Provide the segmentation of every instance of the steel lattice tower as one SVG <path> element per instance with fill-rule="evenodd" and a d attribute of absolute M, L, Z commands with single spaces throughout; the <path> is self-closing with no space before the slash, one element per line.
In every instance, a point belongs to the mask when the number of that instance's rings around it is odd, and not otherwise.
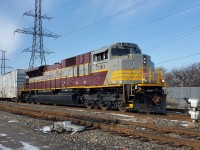
<path fill-rule="evenodd" d="M 5 61 L 9 59 L 7 59 L 6 59 L 5 55 L 6 51 L 4 50 L 0 50 L 2 52 L 2 56 L 0 60 L 1 60 L 1 74 L 5 74 L 5 72 L 6 68 L 10 68 L 11 67 L 6 67 L 6 64 L 5 66 L 6 63 L 4 62 L 7 62 Z"/>
<path fill-rule="evenodd" d="M 47 52 L 44 48 L 43 43 L 43 38 L 44 36 L 49 37 L 57 38 L 60 36 L 55 34 L 54 34 L 45 29 L 42 28 L 42 20 L 45 19 L 51 20 L 53 18 L 46 15 L 42 15 L 42 0 L 35 0 L 35 13 L 34 13 L 31 11 L 25 12 L 23 15 L 34 17 L 34 27 L 22 29 L 18 29 L 14 32 L 29 34 L 33 34 L 33 38 L 32 47 L 23 50 L 23 52 L 31 52 L 31 56 L 29 64 L 29 69 L 31 69 L 37 66 L 35 61 L 38 60 L 41 66 L 42 65 L 46 65 L 46 63 L 45 54 L 49 54 L 51 52 Z"/>

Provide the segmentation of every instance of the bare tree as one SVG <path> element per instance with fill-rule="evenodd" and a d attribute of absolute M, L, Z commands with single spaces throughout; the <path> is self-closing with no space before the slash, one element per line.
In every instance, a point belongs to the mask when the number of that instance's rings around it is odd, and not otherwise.
<path fill-rule="evenodd" d="M 200 63 L 195 63 L 189 66 L 177 69 L 174 69 L 169 72 L 166 72 L 165 75 L 165 81 L 166 79 L 167 86 L 174 87 L 183 87 L 181 86 L 188 87 L 199 87 L 200 85 Z"/>

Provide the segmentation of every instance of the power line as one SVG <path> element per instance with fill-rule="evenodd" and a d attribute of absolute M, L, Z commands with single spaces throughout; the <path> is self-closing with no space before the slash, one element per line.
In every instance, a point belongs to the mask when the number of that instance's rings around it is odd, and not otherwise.
<path fill-rule="evenodd" d="M 116 33 L 101 37 L 101 38 L 94 40 L 89 41 L 82 44 L 76 45 L 75 45 L 72 47 L 71 48 L 79 47 L 85 45 L 86 45 L 99 41 L 103 40 L 107 38 L 110 38 L 114 36 L 119 35 L 123 33 L 128 32 L 128 31 L 137 29 L 150 24 L 163 20 L 176 15 L 180 13 L 182 13 L 190 10 L 200 6 L 200 3 L 197 4 L 193 6 L 189 7 L 188 7 L 184 9 L 177 11 L 167 15 L 154 19 L 150 21 L 148 21 L 142 24 L 126 29 L 119 32 L 116 32 Z"/>
<path fill-rule="evenodd" d="M 183 33 L 178 35 L 179 36 L 176 36 L 173 38 L 165 42 L 163 42 L 160 44 L 156 46 L 150 47 L 152 48 L 148 48 L 145 50 L 149 50 L 146 52 L 150 52 L 160 48 L 161 47 L 162 47 L 169 44 L 177 41 L 183 38 L 193 34 L 199 31 L 200 30 L 200 26 L 198 26 L 194 28 Z"/>
<path fill-rule="evenodd" d="M 77 1 L 78 0 L 72 0 L 59 7 L 54 10 L 53 9 L 50 13 L 57 11 L 63 8 L 64 7 L 65 7 Z"/>
<path fill-rule="evenodd" d="M 2 53 L 1 60 L 0 58 L 1 62 L 1 68 L 0 66 L 1 70 L 1 74 L 5 74 L 6 70 L 6 68 L 12 68 L 10 66 L 6 66 L 6 59 L 7 61 L 5 54 L 6 56 L 6 53 L 10 47 L 13 41 L 14 37 L 15 34 L 13 33 L 11 38 L 10 39 L 7 47 L 6 50 L 0 50 Z M 19 28 L 22 22 L 23 19 L 23 15 L 19 22 L 17 26 Z"/>
<path fill-rule="evenodd" d="M 11 45 L 14 38 L 14 34 L 15 36 L 14 32 L 10 40 L 9 39 L 9 43 L 5 51 L 7 51 Z M 23 15 L 22 18 L 21 18 L 19 23 L 17 27 L 18 28 L 19 28 L 22 22 L 23 19 Z"/>
<path fill-rule="evenodd" d="M 154 64 L 157 65 L 170 62 L 183 59 L 191 57 L 198 55 L 200 55 L 200 52 L 193 54 L 182 57 L 177 58 L 166 61 L 161 62 L 159 63 Z"/>
<path fill-rule="evenodd" d="M 125 9 L 119 11 L 109 16 L 104 18 L 92 23 L 82 27 L 73 31 L 63 34 L 62 37 L 69 35 L 82 30 L 97 24 L 109 19 L 117 16 L 128 12 L 129 11 L 134 9 L 132 8 L 137 8 L 142 6 L 146 4 L 147 4 L 147 2 L 149 3 L 153 0 L 145 0 L 141 2 L 140 2 L 129 7 Z"/>
<path fill-rule="evenodd" d="M 59 12 L 61 13 L 58 13 L 62 15 L 58 15 L 58 14 L 54 17 L 57 17 L 55 19 L 64 14 L 68 14 L 66 13 L 73 11 L 78 8 L 83 6 L 85 4 L 88 2 L 84 2 L 83 4 L 82 2 L 82 5 L 79 5 L 71 9 L 65 11 L 65 13 Z M 49 22 L 45 25 L 46 27 L 49 23 Z M 75 0 L 72 2 L 77 1 Z M 51 13 L 53 12 L 52 10 Z M 71 4 L 71 3 L 70 2 L 70 4 Z M 66 4 L 65 5 L 66 7 Z M 61 5 L 61 7 L 62 7 L 62 6 Z M 63 7 L 64 7 L 64 6 L 63 5 Z M 57 9 L 56 8 L 56 10 L 57 10 Z M 60 9 L 59 8 L 59 10 L 60 10 Z"/>

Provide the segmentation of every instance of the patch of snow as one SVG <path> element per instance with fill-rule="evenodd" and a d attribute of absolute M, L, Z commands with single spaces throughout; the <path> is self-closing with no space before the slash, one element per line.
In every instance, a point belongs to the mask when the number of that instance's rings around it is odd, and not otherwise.
<path fill-rule="evenodd" d="M 10 123 L 19 122 L 16 120 L 12 120 L 8 121 L 8 123 Z"/>
<path fill-rule="evenodd" d="M 188 124 L 184 123 L 186 124 L 181 124 L 181 126 L 188 127 L 190 125 Z"/>
<path fill-rule="evenodd" d="M 20 141 L 23 145 L 23 150 L 41 150 L 39 148 L 32 145 L 28 143 Z"/>
<path fill-rule="evenodd" d="M 11 150 L 11 149 L 4 146 L 0 144 L 0 150 Z"/>
<path fill-rule="evenodd" d="M 178 120 L 169 120 L 172 122 L 178 122 Z"/>
<path fill-rule="evenodd" d="M 43 148 L 45 148 L 49 149 L 49 146 L 43 146 Z"/>
<path fill-rule="evenodd" d="M 191 122 L 185 121 L 181 121 L 181 124 L 179 125 L 186 127 L 188 127 L 190 123 Z"/>
<path fill-rule="evenodd" d="M 45 108 L 48 106 L 41 106 L 39 107 Z"/>
<path fill-rule="evenodd" d="M 0 134 L 0 137 L 6 137 L 8 135 L 6 134 Z"/>
<path fill-rule="evenodd" d="M 109 115 L 122 117 L 127 118 L 136 118 L 134 116 L 126 115 L 113 113 L 107 113 L 97 112 L 93 112 L 91 113 L 98 114 L 105 114 Z"/>
<path fill-rule="evenodd" d="M 106 113 L 109 115 L 117 116 L 129 118 L 136 118 L 133 116 L 126 115 L 118 114 Z"/>
<path fill-rule="evenodd" d="M 80 110 L 74 109 L 69 109 L 67 110 L 78 111 L 84 111 L 86 110 L 82 110 L 78 109 Z"/>
<path fill-rule="evenodd" d="M 147 123 L 144 121 L 138 120 L 134 118 L 132 119 L 119 119 L 121 120 L 134 122 Z"/>

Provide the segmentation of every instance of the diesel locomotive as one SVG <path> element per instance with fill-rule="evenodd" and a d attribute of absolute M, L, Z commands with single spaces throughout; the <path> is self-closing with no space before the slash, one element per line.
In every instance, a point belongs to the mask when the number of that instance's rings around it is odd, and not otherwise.
<path fill-rule="evenodd" d="M 142 54 L 141 50 L 136 43 L 117 43 L 83 54 L 65 59 L 58 63 L 51 65 L 37 67 L 26 71 L 26 81 L 23 85 L 19 93 L 19 99 L 26 102 L 44 103 L 53 104 L 77 106 L 82 106 L 89 108 L 100 108 L 104 110 L 109 109 L 118 109 L 122 111 L 131 110 L 142 112 L 166 113 L 166 95 L 164 90 L 165 84 L 162 73 L 160 69 L 155 70 L 154 65 L 149 55 Z"/>

